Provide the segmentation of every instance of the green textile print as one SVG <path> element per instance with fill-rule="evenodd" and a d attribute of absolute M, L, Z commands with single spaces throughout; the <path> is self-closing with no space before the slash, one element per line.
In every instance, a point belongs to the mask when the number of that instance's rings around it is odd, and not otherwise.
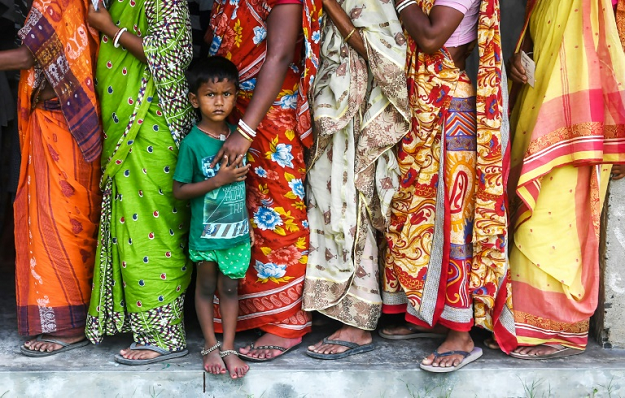
<path fill-rule="evenodd" d="M 177 160 L 178 144 L 192 125 L 193 115 L 186 96 L 186 82 L 182 74 L 192 57 L 188 11 L 185 1 L 137 0 L 112 1 L 110 12 L 113 19 L 132 33 L 142 37 L 148 65 L 142 63 L 122 47 L 114 48 L 111 37 L 102 36 L 97 68 L 97 89 L 101 104 L 105 138 L 102 158 L 103 172 L 103 201 L 92 295 L 87 322 L 86 335 L 94 343 L 102 341 L 103 336 L 132 330 L 136 342 L 175 351 L 186 347 L 183 319 L 183 296 L 190 282 L 191 270 L 184 250 L 187 239 L 189 209 L 185 202 L 176 201 L 172 194 L 172 179 Z M 170 74 L 163 78 L 164 69 Z"/>
<path fill-rule="evenodd" d="M 227 277 L 231 279 L 240 279 L 244 278 L 251 261 L 251 241 L 246 241 L 234 247 L 219 250 L 197 251 L 189 249 L 189 257 L 194 262 L 202 262 L 204 261 L 217 263 L 220 272 Z"/>

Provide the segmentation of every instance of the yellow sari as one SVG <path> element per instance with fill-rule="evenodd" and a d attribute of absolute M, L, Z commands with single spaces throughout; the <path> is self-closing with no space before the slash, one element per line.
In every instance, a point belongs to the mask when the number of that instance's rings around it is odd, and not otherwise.
<path fill-rule="evenodd" d="M 589 319 L 596 309 L 599 283 L 598 252 L 600 215 L 611 167 L 604 164 L 625 161 L 625 57 L 619 42 L 610 0 L 578 0 L 566 1 L 538 0 L 530 3 L 525 32 L 529 29 L 534 45 L 535 74 L 536 84 L 534 88 L 526 84 L 520 91 L 511 119 L 514 136 L 512 150 L 510 187 L 516 186 L 516 198 L 512 205 L 514 240 L 510 258 L 515 322 L 519 344 L 529 346 L 552 343 L 579 349 L 585 348 L 588 336 Z"/>

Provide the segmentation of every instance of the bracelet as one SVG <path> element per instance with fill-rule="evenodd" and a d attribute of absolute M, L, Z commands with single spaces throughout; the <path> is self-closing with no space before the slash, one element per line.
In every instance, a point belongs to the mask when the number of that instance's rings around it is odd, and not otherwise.
<path fill-rule="evenodd" d="M 344 41 L 347 43 L 348 41 L 354 33 L 356 30 L 355 26 L 348 35 L 344 37 Z"/>
<path fill-rule="evenodd" d="M 246 139 L 251 142 L 253 142 L 253 138 L 250 137 L 244 130 L 239 127 L 237 128 L 237 132 L 243 136 Z"/>
<path fill-rule="evenodd" d="M 122 34 L 127 31 L 127 28 L 124 27 L 124 28 L 119 29 L 117 33 L 115 34 L 113 42 L 115 48 L 119 48 L 120 45 L 119 40 Z"/>
<path fill-rule="evenodd" d="M 241 119 L 240 118 L 238 125 L 238 127 L 245 131 L 249 136 L 253 138 L 256 137 L 256 131 L 254 130 Z"/>
<path fill-rule="evenodd" d="M 417 3 L 416 4 L 415 0 L 406 0 L 402 1 L 400 0 L 398 4 L 396 4 L 396 10 L 398 14 L 406 8 L 412 5 L 416 5 Z"/>

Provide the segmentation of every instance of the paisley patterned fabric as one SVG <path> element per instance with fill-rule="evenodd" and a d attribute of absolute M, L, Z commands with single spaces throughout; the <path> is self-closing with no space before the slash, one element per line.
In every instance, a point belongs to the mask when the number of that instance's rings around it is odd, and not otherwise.
<path fill-rule="evenodd" d="M 478 72 L 476 104 L 476 148 L 475 171 L 466 175 L 474 175 L 475 198 L 472 235 L 468 240 L 472 253 L 464 260 L 470 273 L 465 279 L 466 298 L 473 306 L 473 318 L 462 315 L 449 304 L 458 299 L 446 294 L 459 279 L 454 276 L 450 258 L 464 258 L 468 253 L 454 253 L 458 248 L 451 245 L 452 213 L 457 207 L 457 197 L 447 195 L 453 187 L 446 187 L 444 171 L 450 161 L 445 152 L 445 146 L 439 144 L 443 133 L 443 122 L 447 119 L 454 94 L 458 90 L 461 73 L 455 66 L 449 53 L 444 48 L 431 56 L 420 52 L 412 38 L 408 38 L 407 74 L 412 116 L 412 129 L 399 145 L 398 155 L 401 172 L 400 189 L 394 197 L 391 208 L 391 224 L 387 234 L 388 246 L 384 276 L 384 312 L 407 311 L 407 320 L 425 326 L 432 326 L 439 323 L 456 330 L 466 330 L 471 323 L 494 332 L 504 352 L 516 347 L 511 309 L 510 285 L 506 253 L 507 241 L 506 183 L 508 130 L 505 122 L 505 77 L 503 73 L 499 26 L 499 0 L 482 0 L 478 22 L 478 46 L 480 62 Z M 434 1 L 424 0 L 417 2 L 427 14 Z"/>
<path fill-rule="evenodd" d="M 298 46 L 283 82 L 281 91 L 257 129 L 257 135 L 249 150 L 247 159 L 251 167 L 246 180 L 248 208 L 256 241 L 252 251 L 252 263 L 239 287 L 239 314 L 237 330 L 256 328 L 287 338 L 297 338 L 310 331 L 310 316 L 301 309 L 303 284 L 308 254 L 309 236 L 304 187 L 306 172 L 303 149 L 312 143 L 308 97 L 308 92 L 318 65 L 320 1 L 307 0 L 302 3 L 303 47 Z M 217 0 L 211 21 L 213 36 L 210 53 L 227 57 L 236 65 L 240 73 L 240 89 L 232 119 L 235 124 L 245 112 L 255 88 L 257 75 L 263 66 L 267 50 L 267 18 L 277 4 L 276 0 Z M 215 307 L 216 332 L 221 332 L 221 316 L 217 301 Z"/>
<path fill-rule="evenodd" d="M 322 37 L 321 64 L 313 90 L 313 106 L 315 145 L 312 152 L 308 179 L 309 205 L 308 213 L 311 232 L 311 242 L 304 293 L 304 309 L 316 310 L 345 324 L 368 330 L 375 329 L 381 310 L 379 283 L 377 232 L 384 231 L 388 224 L 390 201 L 399 183 L 399 168 L 392 148 L 409 130 L 408 98 L 403 64 L 405 59 L 406 42 L 392 2 L 346 0 L 341 4 L 364 40 L 369 62 L 365 62 L 345 41 L 330 19 L 326 20 Z"/>

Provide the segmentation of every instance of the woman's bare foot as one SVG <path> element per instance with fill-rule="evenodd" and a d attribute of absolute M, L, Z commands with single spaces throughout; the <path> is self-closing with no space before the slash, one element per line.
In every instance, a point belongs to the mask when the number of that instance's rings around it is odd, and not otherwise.
<path fill-rule="evenodd" d="M 381 329 L 381 332 L 387 335 L 396 336 L 403 336 L 412 334 L 417 333 L 427 333 L 446 334 L 449 330 L 441 325 L 437 325 L 432 328 L 427 328 L 406 322 L 402 324 L 388 326 Z"/>
<path fill-rule="evenodd" d="M 225 374 L 227 370 L 223 360 L 220 356 L 220 352 L 217 348 L 209 353 L 203 356 L 203 366 L 206 372 L 216 375 Z M 207 349 L 207 347 L 204 348 Z"/>
<path fill-rule="evenodd" d="M 150 359 L 155 358 L 161 355 L 160 353 L 150 350 L 133 350 L 130 348 L 126 348 L 119 351 L 121 356 L 127 359 L 133 360 L 137 360 Z M 143 345 L 137 344 L 138 347 Z"/>
<path fill-rule="evenodd" d="M 488 348 L 492 350 L 500 350 L 500 347 L 494 337 L 490 337 L 484 340 L 484 345 Z"/>
<path fill-rule="evenodd" d="M 278 346 L 287 349 L 301 343 L 302 339 L 301 337 L 293 339 L 284 338 L 270 333 L 266 333 L 258 339 L 254 344 L 255 347 L 270 345 Z M 267 359 L 276 357 L 281 355 L 283 351 L 272 349 L 252 349 L 249 345 L 239 349 L 239 352 L 244 355 L 260 359 Z"/>
<path fill-rule="evenodd" d="M 474 348 L 474 344 L 468 332 L 461 332 L 450 330 L 445 341 L 437 349 L 438 353 L 441 354 L 452 351 L 462 351 L 471 352 Z M 433 353 L 421 361 L 423 365 L 431 365 L 435 367 L 451 367 L 459 365 L 463 361 L 464 357 L 461 355 L 442 356 L 436 357 Z"/>
<path fill-rule="evenodd" d="M 231 354 L 223 357 L 223 359 L 232 379 L 236 379 L 244 377 L 249 370 L 249 366 L 244 362 L 235 354 Z"/>
<path fill-rule="evenodd" d="M 363 345 L 370 344 L 372 340 L 371 332 L 350 326 L 345 325 L 327 338 L 330 340 L 341 340 Z M 314 345 L 308 346 L 308 350 L 316 353 L 325 354 L 335 354 L 347 351 L 350 348 L 340 345 L 326 344 L 321 341 Z"/>
<path fill-rule="evenodd" d="M 547 355 L 552 354 L 558 351 L 559 348 L 545 345 L 538 345 L 536 346 L 525 346 L 516 348 L 513 352 L 518 354 L 532 356 L 536 356 L 538 357 Z"/>
<path fill-rule="evenodd" d="M 38 342 L 36 338 L 31 340 L 24 342 L 24 347 L 28 349 L 33 351 L 46 352 L 52 352 L 61 349 L 63 346 L 53 343 L 43 341 L 39 341 Z M 67 344 L 71 344 L 79 342 L 84 340 L 85 336 L 84 334 L 73 337 L 58 337 L 51 334 L 44 334 L 40 336 L 44 339 L 50 339 L 60 341 Z"/>

